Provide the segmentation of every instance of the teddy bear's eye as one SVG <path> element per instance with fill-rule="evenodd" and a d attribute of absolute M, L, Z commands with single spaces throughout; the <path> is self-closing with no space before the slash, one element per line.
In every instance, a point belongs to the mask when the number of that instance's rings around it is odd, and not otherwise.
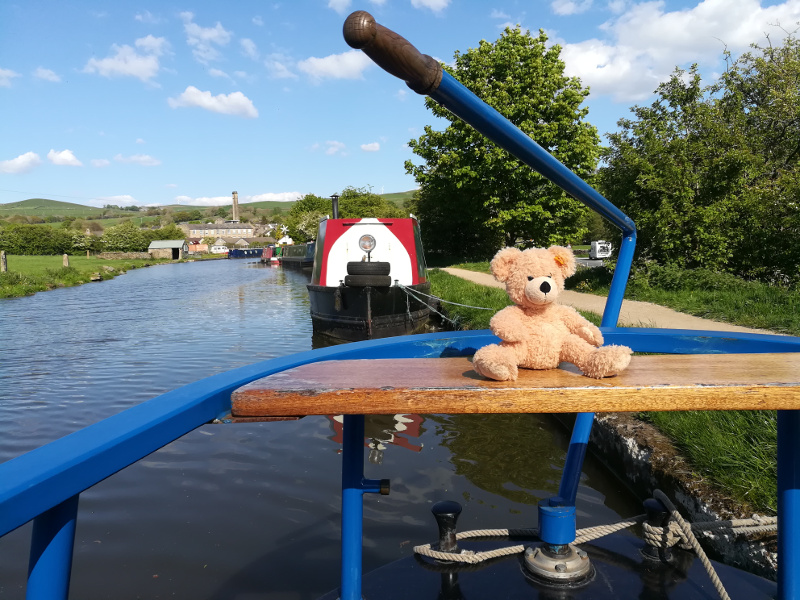
<path fill-rule="evenodd" d="M 529 276 L 527 277 L 528 281 L 531 281 L 535 278 L 531 276 Z"/>

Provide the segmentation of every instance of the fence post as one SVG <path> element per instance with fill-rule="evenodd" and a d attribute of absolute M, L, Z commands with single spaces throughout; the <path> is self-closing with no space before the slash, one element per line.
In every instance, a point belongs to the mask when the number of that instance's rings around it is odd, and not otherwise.
<path fill-rule="evenodd" d="M 63 267 L 67 268 L 70 266 L 69 262 L 69 258 L 68 254 L 64 253 L 62 259 Z"/>
<path fill-rule="evenodd" d="M 0 272 L 7 272 L 7 259 L 5 251 L 0 251 Z"/>

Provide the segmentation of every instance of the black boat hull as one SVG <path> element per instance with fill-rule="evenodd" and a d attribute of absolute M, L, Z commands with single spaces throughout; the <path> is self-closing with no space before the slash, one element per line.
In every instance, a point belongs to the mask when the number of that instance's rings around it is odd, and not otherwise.
<path fill-rule="evenodd" d="M 342 285 L 337 287 L 323 286 L 308 284 L 313 332 L 348 341 L 356 341 L 416 333 L 425 326 L 430 315 L 430 306 L 427 301 L 420 300 L 410 295 L 401 286 L 373 287 L 354 287 Z M 412 291 L 430 295 L 430 283 L 427 282 L 407 287 Z"/>

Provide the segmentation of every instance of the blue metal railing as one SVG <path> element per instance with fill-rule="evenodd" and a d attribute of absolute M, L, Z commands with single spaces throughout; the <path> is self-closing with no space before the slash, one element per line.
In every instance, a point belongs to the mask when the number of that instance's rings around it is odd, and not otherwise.
<path fill-rule="evenodd" d="M 499 341 L 487 330 L 399 337 L 326 348 L 262 362 L 208 378 L 167 393 L 0 465 L 0 537 L 34 519 L 27 598 L 31 600 L 67 598 L 79 493 L 205 423 L 224 415 L 230 410 L 230 393 L 245 383 L 300 365 L 327 360 L 432 357 L 471 355 L 479 347 Z M 677 353 L 800 352 L 800 337 L 657 329 L 602 329 L 609 342 L 630 345 L 635 351 Z M 779 505 L 782 522 L 779 540 L 783 568 L 779 572 L 779 583 L 785 591 L 781 598 L 791 598 L 797 584 L 791 572 L 798 572 L 800 523 L 796 521 L 800 508 L 800 458 L 795 442 L 800 429 L 795 411 L 779 412 Z M 363 443 L 351 440 L 345 449 L 343 487 L 354 491 L 343 494 L 343 514 L 348 514 L 343 533 L 343 598 L 359 598 L 361 570 L 360 551 L 361 538 L 360 519 L 363 493 L 376 491 L 375 482 L 363 479 Z M 579 477 L 581 465 L 568 463 L 563 474 L 564 482 Z M 348 418 L 345 428 L 352 433 L 358 422 Z"/>

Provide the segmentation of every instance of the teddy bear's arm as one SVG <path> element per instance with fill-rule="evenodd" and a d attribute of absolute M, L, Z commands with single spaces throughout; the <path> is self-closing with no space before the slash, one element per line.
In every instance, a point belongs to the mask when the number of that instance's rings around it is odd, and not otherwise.
<path fill-rule="evenodd" d="M 599 346 L 603 345 L 603 337 L 598 327 L 587 320 L 577 312 L 574 308 L 562 305 L 559 305 L 561 321 L 568 327 L 569 331 L 577 335 L 592 345 Z"/>
<path fill-rule="evenodd" d="M 517 342 L 524 339 L 524 324 L 525 314 L 518 306 L 514 305 L 505 308 L 496 313 L 490 320 L 490 328 L 493 333 L 504 341 L 509 342 Z"/>

